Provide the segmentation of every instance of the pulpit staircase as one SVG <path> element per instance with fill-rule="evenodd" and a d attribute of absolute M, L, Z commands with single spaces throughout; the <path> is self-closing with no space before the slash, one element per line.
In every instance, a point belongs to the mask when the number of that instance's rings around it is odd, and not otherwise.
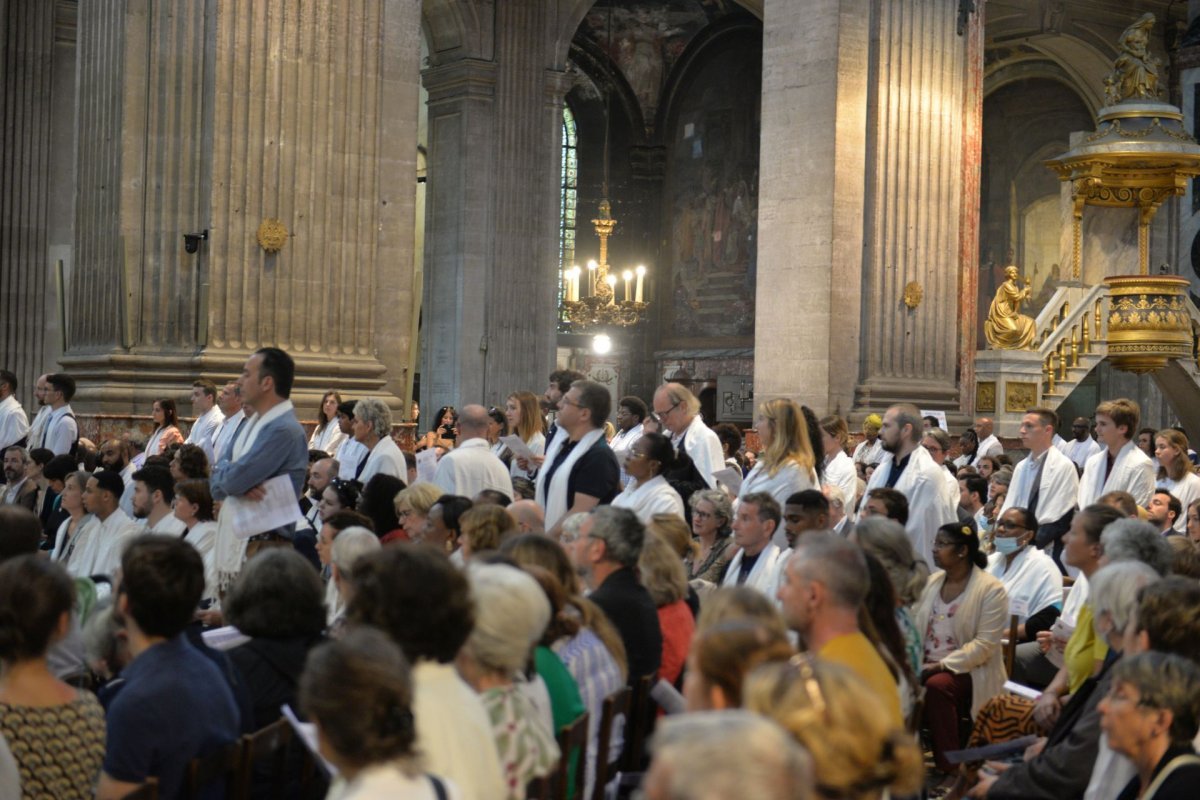
<path fill-rule="evenodd" d="M 1041 390 L 1042 404 L 1055 410 L 1107 355 L 1109 300 L 1108 286 L 1102 284 L 1091 287 L 1059 287 L 1036 318 L 1038 350 L 1043 362 Z M 1192 322 L 1192 358 L 1171 360 L 1165 368 L 1153 373 L 1154 380 L 1180 418 L 1181 423 L 1189 431 L 1200 430 L 1200 308 L 1189 298 L 1186 303 Z"/>

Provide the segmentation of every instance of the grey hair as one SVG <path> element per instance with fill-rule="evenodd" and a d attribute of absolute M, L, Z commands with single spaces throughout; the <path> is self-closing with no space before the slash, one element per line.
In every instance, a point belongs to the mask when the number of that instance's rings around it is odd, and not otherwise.
<path fill-rule="evenodd" d="M 1093 613 L 1093 624 L 1102 641 L 1104 637 L 1098 627 L 1098 620 L 1106 613 L 1113 626 L 1113 631 L 1119 634 L 1126 630 L 1138 607 L 1140 590 L 1145 586 L 1160 580 L 1160 575 L 1152 567 L 1139 560 L 1124 560 L 1106 565 L 1094 573 L 1088 582 L 1088 603 Z"/>
<path fill-rule="evenodd" d="M 840 508 L 845 509 L 846 503 L 845 493 L 837 486 L 833 484 L 824 484 L 821 488 L 827 499 L 831 504 L 835 504 Z"/>
<path fill-rule="evenodd" d="M 574 512 L 563 519 L 561 526 L 561 530 L 564 535 L 570 535 L 571 537 L 578 538 L 583 524 L 588 517 L 588 513 Z"/>
<path fill-rule="evenodd" d="M 857 545 L 835 534 L 811 532 L 799 538 L 788 566 L 796 575 L 823 583 L 840 606 L 847 608 L 857 608 L 865 598 L 870 586 L 869 572 L 863 552 Z"/>
<path fill-rule="evenodd" d="M 1104 556 L 1108 563 L 1125 560 L 1133 560 L 1140 561 L 1150 566 L 1160 575 L 1166 575 L 1169 571 L 1174 558 L 1173 551 L 1162 535 L 1150 523 L 1136 519 L 1120 519 L 1107 526 L 1100 535 Z"/>
<path fill-rule="evenodd" d="M 876 557 L 882 563 L 890 578 L 902 604 L 911 605 L 918 601 L 924 590 L 930 571 L 924 559 L 916 555 L 905 528 L 897 521 L 885 517 L 871 516 L 857 522 L 853 534 L 860 547 L 866 552 Z"/>
<path fill-rule="evenodd" d="M 694 492 L 688 500 L 690 508 L 694 511 L 699 502 L 708 502 L 713 505 L 715 514 L 724 518 L 722 529 L 728 528 L 733 520 L 732 502 L 725 492 L 713 489 L 705 489 Z"/>
<path fill-rule="evenodd" d="M 670 800 L 724 800 L 733 796 L 743 800 L 807 800 L 812 796 L 813 774 L 811 758 L 805 750 L 777 724 L 757 714 L 741 709 L 701 712 L 663 718 L 652 740 L 653 760 L 652 771 L 662 770 L 665 786 L 664 796 Z"/>
<path fill-rule="evenodd" d="M 685 407 L 689 416 L 694 416 L 700 412 L 700 400 L 687 388 L 680 383 L 670 382 L 659 387 L 659 391 L 663 391 L 671 405 L 681 404 Z"/>
<path fill-rule="evenodd" d="M 365 398 L 356 402 L 354 409 L 354 417 L 369 425 L 377 436 L 381 439 L 390 436 L 392 428 L 392 418 L 390 408 L 379 398 Z"/>
<path fill-rule="evenodd" d="M 547 596 L 535 579 L 523 570 L 504 564 L 483 564 L 471 561 L 468 571 L 475 608 L 475 625 L 464 646 L 464 651 L 484 668 L 511 677 L 527 666 L 532 649 L 544 633 L 551 617 L 551 607 Z"/>
<path fill-rule="evenodd" d="M 951 447 L 951 439 L 948 433 L 940 428 L 931 428 L 924 431 L 922 438 L 933 438 L 944 452 L 948 452 Z"/>
<path fill-rule="evenodd" d="M 606 542 L 606 559 L 617 563 L 623 566 L 636 568 L 645 538 L 645 527 L 631 510 L 612 506 L 601 506 L 592 512 L 593 526 L 590 537 Z"/>
<path fill-rule="evenodd" d="M 348 576 L 355 562 L 362 556 L 381 549 L 381 544 L 377 535 L 362 526 L 350 526 L 338 533 L 332 544 L 330 561 L 338 568 L 340 574 L 344 577 Z"/>
<path fill-rule="evenodd" d="M 1171 746 L 1186 746 L 1190 749 L 1200 718 L 1200 668 L 1191 660 L 1180 655 L 1149 651 L 1120 659 L 1113 669 L 1112 684 L 1125 683 L 1138 690 L 1140 705 L 1155 709 L 1171 711 L 1173 719 L 1168 732 Z"/>
<path fill-rule="evenodd" d="M 1008 487 L 1011 486 L 1013 471 L 1006 465 L 995 471 L 987 480 L 989 484 L 994 483 Z"/>
<path fill-rule="evenodd" d="M 18 445 L 12 445 L 2 450 L 5 455 L 9 452 L 13 451 L 17 451 L 20 455 L 24 464 L 28 465 L 30 458 L 29 453 L 27 449 Z"/>

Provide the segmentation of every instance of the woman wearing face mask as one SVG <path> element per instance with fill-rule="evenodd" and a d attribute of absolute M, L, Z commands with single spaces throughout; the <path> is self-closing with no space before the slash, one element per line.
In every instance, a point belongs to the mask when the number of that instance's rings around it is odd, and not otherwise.
<path fill-rule="evenodd" d="M 1027 509 L 1012 507 L 1003 512 L 997 520 L 994 532 L 994 553 L 989 557 L 987 572 L 1000 580 L 1008 593 L 1011 613 L 1019 616 L 1018 640 L 1022 642 L 1033 641 L 1039 631 L 1048 630 L 1061 613 L 1062 603 L 1062 575 L 1051 557 L 1032 545 L 1037 527 L 1037 519 Z"/>

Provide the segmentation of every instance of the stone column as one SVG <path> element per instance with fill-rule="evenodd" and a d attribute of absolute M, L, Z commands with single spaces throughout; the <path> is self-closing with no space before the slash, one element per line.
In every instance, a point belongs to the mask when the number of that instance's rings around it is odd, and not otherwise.
<path fill-rule="evenodd" d="M 957 4 L 933 0 L 821 0 L 801 5 L 780 0 L 767 0 L 765 10 L 758 280 L 755 347 L 755 384 L 757 397 L 792 396 L 821 410 L 875 410 L 898 400 L 913 400 L 925 408 L 958 410 L 958 302 L 963 198 L 971 176 L 964 162 L 968 54 L 968 38 L 956 35 Z M 919 305 L 910 310 L 902 300 L 909 283 L 923 292 Z"/>
<path fill-rule="evenodd" d="M 495 7 L 494 33 L 476 53 L 437 63 L 423 74 L 429 97 L 429 144 L 426 227 L 424 322 L 422 333 L 422 408 L 429 409 L 472 402 L 500 404 L 511 390 L 542 389 L 555 361 L 559 175 L 563 99 L 570 82 L 558 67 L 552 39 L 544 35 L 557 20 L 545 0 L 506 0 Z"/>
<path fill-rule="evenodd" d="M 68 352 L 63 365 L 81 377 L 83 407 L 108 411 L 143 410 L 152 395 L 180 393 L 200 374 L 221 378 L 236 374 L 248 353 L 264 345 L 281 346 L 298 360 L 297 405 L 311 404 L 332 384 L 352 396 L 403 394 L 410 330 L 395 308 L 405 308 L 410 286 L 415 183 L 419 7 L 413 0 L 322 0 L 201 0 L 184 4 L 108 0 L 80 5 L 80 102 L 79 193 L 76 234 L 78 267 L 69 287 Z M 282 249 L 273 254 L 260 247 L 255 234 L 264 219 L 278 219 L 289 233 Z M 195 255 L 184 252 L 182 234 L 209 231 Z"/>

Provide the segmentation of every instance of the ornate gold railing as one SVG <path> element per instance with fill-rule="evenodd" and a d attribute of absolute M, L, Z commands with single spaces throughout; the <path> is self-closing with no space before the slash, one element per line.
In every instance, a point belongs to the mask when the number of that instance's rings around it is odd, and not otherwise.
<path fill-rule="evenodd" d="M 1106 354 L 1108 289 L 1103 284 L 1088 288 L 1060 287 L 1051 298 L 1037 318 L 1038 348 L 1043 364 L 1043 395 L 1062 396 L 1056 389 L 1064 383 L 1072 382 L 1084 376 L 1072 376 L 1071 369 L 1081 368 L 1085 370 L 1084 375 Z"/>

